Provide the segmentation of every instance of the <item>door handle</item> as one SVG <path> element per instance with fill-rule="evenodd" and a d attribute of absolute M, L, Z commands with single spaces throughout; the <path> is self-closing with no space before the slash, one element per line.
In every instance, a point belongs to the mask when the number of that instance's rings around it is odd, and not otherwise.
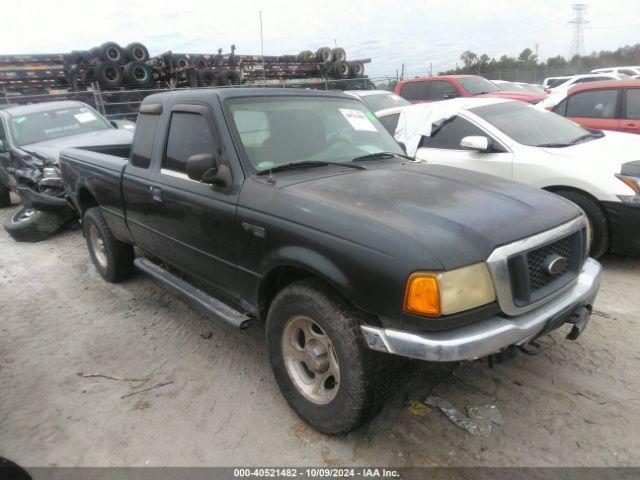
<path fill-rule="evenodd" d="M 150 187 L 150 188 L 152 195 L 152 199 L 157 202 L 161 202 L 163 201 L 162 196 L 162 191 L 160 188 L 156 187 Z"/>

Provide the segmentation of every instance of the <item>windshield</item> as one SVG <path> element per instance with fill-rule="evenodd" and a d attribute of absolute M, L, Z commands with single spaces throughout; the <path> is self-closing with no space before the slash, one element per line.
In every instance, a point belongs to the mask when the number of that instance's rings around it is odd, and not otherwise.
<path fill-rule="evenodd" d="M 272 97 L 237 98 L 229 101 L 232 118 L 249 161 L 259 173 L 281 165 L 305 161 L 351 163 L 355 157 L 382 152 L 403 153 L 399 146 L 373 114 L 360 101 L 327 97 Z"/>
<path fill-rule="evenodd" d="M 407 106 L 412 104 L 403 98 L 390 92 L 389 94 L 378 94 L 364 95 L 360 97 L 365 104 L 373 111 L 375 112 L 389 108 Z"/>
<path fill-rule="evenodd" d="M 462 77 L 457 79 L 457 81 L 462 88 L 471 95 L 476 95 L 486 93 L 496 92 L 500 90 L 496 85 L 482 77 L 476 76 L 471 76 L 469 77 Z"/>
<path fill-rule="evenodd" d="M 524 145 L 535 146 L 557 145 L 566 146 L 590 133 L 589 131 L 562 117 L 546 110 L 540 110 L 522 102 L 506 102 L 470 109 L 469 111 L 485 120 L 517 142 Z"/>
<path fill-rule="evenodd" d="M 10 123 L 11 131 L 16 144 L 22 146 L 52 139 L 111 128 L 108 122 L 101 117 L 92 109 L 82 106 L 39 112 L 20 116 L 12 117 Z"/>

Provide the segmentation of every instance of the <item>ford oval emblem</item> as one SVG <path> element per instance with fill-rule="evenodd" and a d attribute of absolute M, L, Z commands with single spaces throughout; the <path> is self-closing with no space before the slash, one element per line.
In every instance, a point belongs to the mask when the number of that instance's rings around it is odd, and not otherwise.
<path fill-rule="evenodd" d="M 551 255 L 545 260 L 544 265 L 546 271 L 551 275 L 557 277 L 563 274 L 567 268 L 568 262 L 566 258 L 558 255 Z"/>

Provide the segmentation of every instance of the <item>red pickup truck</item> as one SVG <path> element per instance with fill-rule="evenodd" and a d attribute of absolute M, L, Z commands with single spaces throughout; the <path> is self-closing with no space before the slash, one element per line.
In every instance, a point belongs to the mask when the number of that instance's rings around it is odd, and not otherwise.
<path fill-rule="evenodd" d="M 412 103 L 421 103 L 461 97 L 493 97 L 524 101 L 535 105 L 544 99 L 547 95 L 525 92 L 515 92 L 503 91 L 490 81 L 480 76 L 474 75 L 450 75 L 448 76 L 440 76 L 416 78 L 398 82 L 394 92 Z"/>

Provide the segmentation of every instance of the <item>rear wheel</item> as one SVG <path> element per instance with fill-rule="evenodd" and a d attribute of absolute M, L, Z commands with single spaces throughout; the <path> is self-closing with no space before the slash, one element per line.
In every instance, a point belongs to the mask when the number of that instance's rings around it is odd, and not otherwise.
<path fill-rule="evenodd" d="M 60 229 L 66 223 L 72 218 L 68 213 L 40 211 L 30 207 L 21 206 L 4 222 L 4 228 L 14 240 L 21 242 L 36 242 L 45 239 Z"/>
<path fill-rule="evenodd" d="M 278 384 L 287 402 L 304 421 L 317 430 L 329 434 L 344 434 L 360 426 L 379 411 L 388 392 L 389 372 L 382 356 L 367 347 L 360 331 L 361 315 L 321 281 L 307 279 L 290 285 L 277 294 L 270 307 L 266 327 L 266 335 L 271 366 Z"/>
<path fill-rule="evenodd" d="M 84 216 L 83 225 L 83 231 L 90 255 L 96 269 L 101 276 L 106 280 L 113 283 L 121 281 L 129 277 L 133 271 L 133 266 L 134 254 L 132 245 L 121 242 L 114 238 L 98 206 L 87 210 Z"/>
<path fill-rule="evenodd" d="M 553 192 L 571 201 L 580 207 L 585 212 L 589 225 L 592 239 L 591 243 L 590 256 L 594 258 L 598 258 L 608 251 L 610 247 L 610 235 L 608 219 L 604 210 L 597 200 L 585 194 L 571 190 L 558 190 Z"/>

